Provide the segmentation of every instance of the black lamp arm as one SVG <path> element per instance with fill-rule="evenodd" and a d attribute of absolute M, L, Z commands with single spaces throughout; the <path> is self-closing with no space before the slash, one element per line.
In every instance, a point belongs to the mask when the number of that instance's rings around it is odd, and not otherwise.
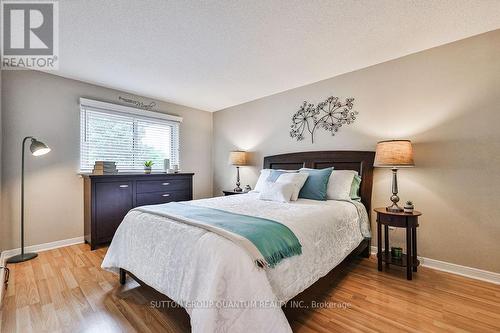
<path fill-rule="evenodd" d="M 14 263 L 23 262 L 37 257 L 37 253 L 25 253 L 24 244 L 24 179 L 25 157 L 25 144 L 27 140 L 31 139 L 32 143 L 36 142 L 36 139 L 30 136 L 23 138 L 21 150 L 22 149 L 21 156 L 22 154 L 21 169 L 21 213 L 20 217 L 21 227 L 21 255 L 16 255 L 7 259 L 7 263 Z"/>
<path fill-rule="evenodd" d="M 24 182 L 25 150 L 25 144 L 28 139 L 33 140 L 35 138 L 31 136 L 27 136 L 23 139 L 22 144 L 22 155 L 21 176 L 21 255 L 24 255 Z"/>
<path fill-rule="evenodd" d="M 21 176 L 21 255 L 24 255 L 24 175 L 25 155 L 25 144 L 28 139 L 29 139 L 33 140 L 34 138 L 30 136 L 27 136 L 23 139 L 22 144 L 22 155 Z"/>

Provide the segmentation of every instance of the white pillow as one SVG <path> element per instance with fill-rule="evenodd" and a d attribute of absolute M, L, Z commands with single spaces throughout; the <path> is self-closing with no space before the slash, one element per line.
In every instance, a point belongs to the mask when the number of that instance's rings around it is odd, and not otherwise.
<path fill-rule="evenodd" d="M 259 195 L 259 199 L 263 200 L 281 202 L 285 202 L 283 203 L 289 202 L 295 189 L 295 185 L 291 183 L 266 182 L 262 190 Z"/>
<path fill-rule="evenodd" d="M 267 179 L 269 177 L 271 170 L 272 169 L 263 169 L 260 171 L 260 175 L 256 184 L 253 190 L 253 192 L 260 192 L 264 189 L 266 185 Z"/>
<path fill-rule="evenodd" d="M 271 169 L 263 169 L 260 171 L 260 175 L 256 184 L 252 192 L 261 192 L 265 186 L 265 184 L 271 172 Z M 280 170 L 282 169 L 276 171 L 282 171 L 288 173 L 295 173 L 298 171 L 296 170 Z"/>
<path fill-rule="evenodd" d="M 333 170 L 330 176 L 327 188 L 327 200 L 350 200 L 350 195 L 351 187 L 353 182 L 354 176 L 358 174 L 358 172 L 353 170 Z"/>
<path fill-rule="evenodd" d="M 282 174 L 277 178 L 276 183 L 292 183 L 294 186 L 294 191 L 291 198 L 292 201 L 297 201 L 298 197 L 300 191 L 304 185 L 308 177 L 308 173 L 285 173 L 283 174 Z"/>

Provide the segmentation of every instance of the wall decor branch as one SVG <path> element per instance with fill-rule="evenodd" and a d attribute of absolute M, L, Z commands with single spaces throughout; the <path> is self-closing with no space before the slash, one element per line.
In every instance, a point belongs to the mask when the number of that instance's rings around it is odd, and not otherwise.
<path fill-rule="evenodd" d="M 297 112 L 292 117 L 292 121 L 290 133 L 291 138 L 294 138 L 298 141 L 302 141 L 308 132 L 311 136 L 311 142 L 314 143 L 314 137 L 315 131 L 319 128 L 330 131 L 333 137 L 343 125 L 348 125 L 354 122 L 358 113 L 357 111 L 353 110 L 353 104 L 354 98 L 347 98 L 342 103 L 339 97 L 335 97 L 331 96 L 316 105 L 304 101 Z"/>
<path fill-rule="evenodd" d="M 148 104 L 146 104 L 140 101 L 131 99 L 130 98 L 126 98 L 119 96 L 119 98 L 118 99 L 125 102 L 126 103 L 132 104 L 139 108 L 147 110 L 152 110 L 156 105 L 155 101 Z"/>

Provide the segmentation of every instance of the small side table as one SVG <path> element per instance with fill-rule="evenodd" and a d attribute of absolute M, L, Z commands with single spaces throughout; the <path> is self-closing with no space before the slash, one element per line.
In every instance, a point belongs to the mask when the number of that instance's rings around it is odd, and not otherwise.
<path fill-rule="evenodd" d="M 417 268 L 420 263 L 417 257 L 417 237 L 418 217 L 423 214 L 415 210 L 413 213 L 395 213 L 386 211 L 386 208 L 377 208 L 373 210 L 377 213 L 377 248 L 378 270 L 382 271 L 383 262 L 403 267 L 406 267 L 408 280 L 412 280 L 412 272 L 417 272 Z M 396 259 L 392 257 L 389 244 L 389 227 L 406 228 L 406 243 L 407 253 L 402 255 L 401 259 Z M 385 252 L 382 251 L 382 224 L 384 227 L 384 244 Z"/>
<path fill-rule="evenodd" d="M 240 191 L 242 192 L 238 192 L 231 190 L 223 190 L 223 192 L 224 196 L 235 195 L 239 194 L 243 194 L 247 192 Z"/>

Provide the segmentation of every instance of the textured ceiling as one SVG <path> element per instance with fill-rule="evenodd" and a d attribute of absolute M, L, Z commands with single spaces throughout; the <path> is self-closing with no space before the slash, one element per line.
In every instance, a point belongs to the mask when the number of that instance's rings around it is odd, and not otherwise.
<path fill-rule="evenodd" d="M 307 84 L 484 32 L 500 28 L 500 0 L 415 0 L 411 1 L 395 0 L 332 0 L 328 1 L 260 0 L 203 1 L 185 0 L 172 1 L 150 0 L 60 0 L 60 70 L 54 74 L 209 111 L 218 110 Z"/>

